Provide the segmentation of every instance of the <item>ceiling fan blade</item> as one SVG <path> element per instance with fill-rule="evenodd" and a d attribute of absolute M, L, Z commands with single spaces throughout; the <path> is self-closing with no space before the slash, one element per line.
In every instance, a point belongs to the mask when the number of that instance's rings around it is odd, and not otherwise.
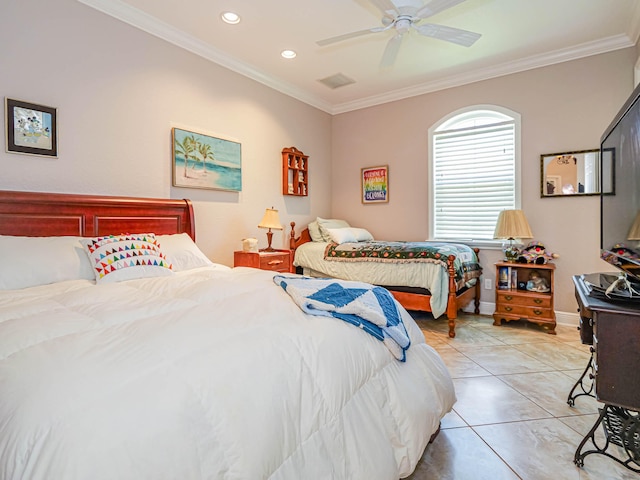
<path fill-rule="evenodd" d="M 432 24 L 422 24 L 424 25 L 413 26 L 413 28 L 423 35 L 430 37 L 435 38 L 468 47 L 474 44 L 481 36 L 481 34 L 447 26 Z"/>
<path fill-rule="evenodd" d="M 397 34 L 389 40 L 386 47 L 381 60 L 380 67 L 385 68 L 391 67 L 394 63 L 398 54 L 402 40 L 403 34 Z"/>
<path fill-rule="evenodd" d="M 372 4 L 378 8 L 383 15 L 391 14 L 389 15 L 393 16 L 398 13 L 396 7 L 391 0 L 369 0 Z"/>
<path fill-rule="evenodd" d="M 319 46 L 324 46 L 339 42 L 345 40 L 369 34 L 374 33 L 374 29 L 367 29 L 337 36 L 315 42 Z"/>
<path fill-rule="evenodd" d="M 427 18 L 452 7 L 467 0 L 432 0 L 425 5 L 416 12 L 415 16 L 423 19 Z"/>
<path fill-rule="evenodd" d="M 393 26 L 392 24 L 388 25 L 389 26 L 376 27 L 369 29 L 357 31 L 341 35 L 318 41 L 315 43 L 319 46 L 324 46 L 339 42 L 345 40 L 362 36 L 372 33 L 376 33 L 381 32 L 387 30 Z"/>

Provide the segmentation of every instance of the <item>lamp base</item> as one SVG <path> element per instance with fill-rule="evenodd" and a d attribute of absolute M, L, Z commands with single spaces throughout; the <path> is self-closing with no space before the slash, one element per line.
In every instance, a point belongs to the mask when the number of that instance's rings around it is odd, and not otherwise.
<path fill-rule="evenodd" d="M 520 250 L 516 247 L 512 246 L 507 246 L 507 247 L 503 249 L 503 250 L 505 257 L 505 261 L 512 263 L 516 262 L 520 254 Z"/>
<path fill-rule="evenodd" d="M 276 250 L 271 246 L 273 234 L 271 231 L 271 229 L 269 229 L 267 233 L 268 244 L 267 248 L 263 249 L 262 249 L 259 251 L 272 252 Z"/>

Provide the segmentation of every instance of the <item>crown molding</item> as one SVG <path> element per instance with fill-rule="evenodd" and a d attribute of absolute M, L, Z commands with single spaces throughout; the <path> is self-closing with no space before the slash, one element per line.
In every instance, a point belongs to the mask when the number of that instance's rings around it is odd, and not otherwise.
<path fill-rule="evenodd" d="M 287 83 L 273 77 L 255 68 L 232 57 L 204 42 L 154 17 L 119 0 L 77 0 L 82 3 L 148 33 L 197 55 L 235 72 L 254 80 L 282 93 L 331 114 L 332 108 L 331 104 Z"/>
<path fill-rule="evenodd" d="M 166 23 L 119 0 L 77 0 L 84 4 L 226 68 L 256 81 L 288 96 L 333 115 L 361 109 L 382 104 L 507 75 L 634 46 L 640 34 L 640 2 L 636 8 L 634 14 L 633 31 L 627 35 L 623 34 L 583 44 L 482 69 L 475 69 L 471 72 L 439 79 L 414 86 L 339 104 L 332 104 L 278 79 L 234 58 L 196 38 Z"/>
<path fill-rule="evenodd" d="M 338 114 L 417 96 L 481 81 L 565 62 L 634 46 L 635 42 L 626 35 L 617 35 L 606 39 L 582 44 L 577 46 L 554 51 L 539 55 L 535 55 L 512 62 L 508 62 L 482 69 L 476 69 L 471 72 L 447 77 L 407 88 L 393 91 L 380 95 L 372 96 L 351 102 L 346 102 L 333 107 L 332 114 Z"/>

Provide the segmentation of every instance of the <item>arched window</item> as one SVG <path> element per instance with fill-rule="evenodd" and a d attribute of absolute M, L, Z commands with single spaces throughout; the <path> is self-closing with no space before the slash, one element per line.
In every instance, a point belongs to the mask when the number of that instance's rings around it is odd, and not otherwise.
<path fill-rule="evenodd" d="M 430 238 L 436 240 L 453 240 L 469 242 L 493 242 L 493 235 L 498 214 L 501 210 L 520 208 L 520 115 L 501 107 L 483 105 L 471 107 L 452 113 L 429 129 L 429 148 L 431 160 L 429 165 L 430 185 Z"/>

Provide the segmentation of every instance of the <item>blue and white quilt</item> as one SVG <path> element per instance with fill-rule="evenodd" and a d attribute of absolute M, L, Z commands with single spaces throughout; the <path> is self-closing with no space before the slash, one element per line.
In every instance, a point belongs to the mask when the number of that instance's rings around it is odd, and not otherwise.
<path fill-rule="evenodd" d="M 396 302 L 390 292 L 384 288 L 361 282 L 340 280 L 329 278 L 316 278 L 300 276 L 275 275 L 274 282 L 282 287 L 299 307 L 306 313 L 313 315 L 335 317 L 359 327 L 382 342 L 398 360 L 404 362 L 406 358 L 405 351 L 410 347 L 410 340 Z"/>

